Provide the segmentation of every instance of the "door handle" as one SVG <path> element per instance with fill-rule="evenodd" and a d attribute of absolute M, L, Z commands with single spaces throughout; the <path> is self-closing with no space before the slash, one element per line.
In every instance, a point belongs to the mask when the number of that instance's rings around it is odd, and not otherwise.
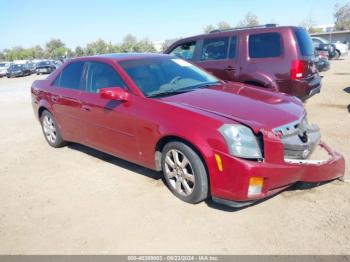
<path fill-rule="evenodd" d="M 91 107 L 87 105 L 82 105 L 81 110 L 85 112 L 90 112 L 91 111 Z"/>
<path fill-rule="evenodd" d="M 225 71 L 235 71 L 235 68 L 231 66 L 227 66 L 225 69 Z"/>
<path fill-rule="evenodd" d="M 57 102 L 59 98 L 58 96 L 51 96 L 51 101 L 53 102 Z"/>

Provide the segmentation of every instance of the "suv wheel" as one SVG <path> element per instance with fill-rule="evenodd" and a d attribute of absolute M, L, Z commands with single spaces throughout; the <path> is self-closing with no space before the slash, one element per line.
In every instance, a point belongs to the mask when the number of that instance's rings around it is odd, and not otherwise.
<path fill-rule="evenodd" d="M 197 203 L 202 201 L 208 197 L 208 179 L 206 169 L 201 159 L 198 155 L 192 148 L 185 144 L 180 142 L 171 142 L 166 144 L 162 153 L 162 168 L 166 182 L 169 188 L 175 196 L 184 201 L 190 203 Z"/>
<path fill-rule="evenodd" d="M 50 146 L 57 148 L 64 146 L 66 143 L 63 139 L 60 133 L 57 123 L 50 112 L 46 111 L 44 111 L 41 116 L 40 123 L 41 121 L 42 130 L 46 140 Z"/>

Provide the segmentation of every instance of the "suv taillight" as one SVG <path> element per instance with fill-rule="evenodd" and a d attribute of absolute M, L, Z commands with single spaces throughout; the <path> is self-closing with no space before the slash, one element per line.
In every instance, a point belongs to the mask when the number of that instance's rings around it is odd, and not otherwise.
<path fill-rule="evenodd" d="M 291 78 L 294 79 L 300 79 L 306 76 L 308 65 L 307 61 L 301 60 L 295 60 L 292 62 L 291 71 Z"/>

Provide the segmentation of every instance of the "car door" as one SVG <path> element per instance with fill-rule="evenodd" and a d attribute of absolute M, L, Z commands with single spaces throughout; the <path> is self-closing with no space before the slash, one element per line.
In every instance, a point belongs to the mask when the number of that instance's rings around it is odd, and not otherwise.
<path fill-rule="evenodd" d="M 54 81 L 48 98 L 52 106 L 54 115 L 60 125 L 62 134 L 65 139 L 69 141 L 81 141 L 82 137 L 82 128 L 80 120 L 81 114 L 81 104 L 80 100 L 85 62 L 80 61 L 78 62 L 73 62 L 67 65 L 57 77 Z"/>
<path fill-rule="evenodd" d="M 222 36 L 218 37 L 213 37 L 204 39 L 202 45 L 198 60 L 194 62 L 199 66 L 210 72 L 219 78 L 224 80 L 233 81 L 237 80 L 237 61 L 236 57 L 237 51 L 237 36 L 228 37 L 230 36 Z"/>
<path fill-rule="evenodd" d="M 85 139 L 84 143 L 105 152 L 127 159 L 134 159 L 138 156 L 137 143 L 135 136 L 135 121 L 133 117 L 134 113 L 134 109 L 132 100 L 124 102 L 108 100 L 101 98 L 98 93 L 100 88 L 107 88 L 120 87 L 126 90 L 127 86 L 111 64 L 97 61 L 89 61 L 87 64 L 87 71 L 85 83 L 85 92 L 82 93 L 82 115 L 81 119 L 84 124 Z"/>

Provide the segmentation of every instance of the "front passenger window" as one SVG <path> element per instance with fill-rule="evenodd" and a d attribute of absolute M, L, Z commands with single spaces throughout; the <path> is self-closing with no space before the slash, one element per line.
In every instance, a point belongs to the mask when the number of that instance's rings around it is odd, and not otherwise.
<path fill-rule="evenodd" d="M 169 53 L 171 54 L 186 60 L 190 60 L 193 59 L 195 48 L 196 46 L 196 42 L 192 42 L 188 43 L 184 43 L 178 46 Z"/>
<path fill-rule="evenodd" d="M 87 91 L 90 92 L 94 93 L 98 93 L 99 89 L 104 88 L 118 87 L 125 88 L 126 86 L 125 84 L 119 75 L 114 69 L 113 67 L 107 64 L 100 62 L 89 62 L 89 65 L 87 81 Z"/>

